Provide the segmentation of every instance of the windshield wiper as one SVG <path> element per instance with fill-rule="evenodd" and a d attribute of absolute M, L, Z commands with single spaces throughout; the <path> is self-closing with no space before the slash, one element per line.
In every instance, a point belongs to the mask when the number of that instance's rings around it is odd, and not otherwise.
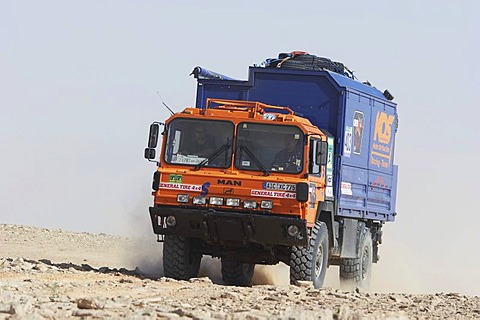
<path fill-rule="evenodd" d="M 240 151 L 245 151 L 246 154 L 252 159 L 259 169 L 263 172 L 265 176 L 269 176 L 270 174 L 268 170 L 261 162 L 245 145 L 241 144 L 240 145 Z"/>
<path fill-rule="evenodd" d="M 209 162 L 214 160 L 216 158 L 223 152 L 227 150 L 230 146 L 230 145 L 227 141 L 227 143 L 223 145 L 211 154 L 205 159 L 196 165 L 194 168 L 195 171 L 198 170 L 204 166 Z"/>

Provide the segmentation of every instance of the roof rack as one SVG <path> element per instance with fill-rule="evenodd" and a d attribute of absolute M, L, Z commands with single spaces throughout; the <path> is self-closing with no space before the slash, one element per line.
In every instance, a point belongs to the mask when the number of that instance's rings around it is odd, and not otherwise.
<path fill-rule="evenodd" d="M 253 101 L 231 100 L 207 98 L 206 103 L 206 109 L 211 108 L 221 109 L 228 110 L 237 110 L 252 111 L 255 113 L 264 114 L 266 109 L 282 110 L 287 112 L 291 115 L 295 115 L 294 111 L 287 107 L 277 106 L 268 105 L 263 103 Z M 213 104 L 217 104 L 217 106 L 213 106 Z"/>

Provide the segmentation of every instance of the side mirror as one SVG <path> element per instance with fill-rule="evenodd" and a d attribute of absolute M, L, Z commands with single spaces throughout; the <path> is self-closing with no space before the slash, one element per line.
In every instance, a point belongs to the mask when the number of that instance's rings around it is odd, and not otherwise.
<path fill-rule="evenodd" d="M 159 131 L 159 124 L 157 123 L 152 123 L 150 126 L 149 137 L 148 144 L 148 148 L 154 149 L 157 147 Z"/>
<path fill-rule="evenodd" d="M 145 149 L 144 154 L 145 159 L 146 159 L 152 162 L 155 162 L 154 160 L 156 156 L 156 149 L 158 144 L 158 140 L 160 132 L 160 125 L 165 126 L 165 124 L 160 122 L 153 122 L 150 126 L 148 143 L 148 147 Z M 159 165 L 159 162 L 156 163 Z M 161 134 L 164 134 L 165 130 L 164 132 Z"/>
<path fill-rule="evenodd" d="M 150 160 L 151 160 L 155 159 L 156 153 L 155 149 L 153 148 L 146 148 L 144 152 L 144 155 L 145 159 Z"/>
<path fill-rule="evenodd" d="M 316 149 L 317 151 L 315 159 L 315 164 L 320 165 L 326 165 L 327 161 L 328 149 L 328 145 L 326 141 L 319 141 L 315 142 L 317 143 Z"/>

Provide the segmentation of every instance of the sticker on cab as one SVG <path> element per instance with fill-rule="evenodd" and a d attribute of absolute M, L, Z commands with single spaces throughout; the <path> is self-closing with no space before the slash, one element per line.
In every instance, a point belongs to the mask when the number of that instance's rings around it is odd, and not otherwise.
<path fill-rule="evenodd" d="M 329 186 L 327 187 L 326 188 L 326 197 L 333 197 L 333 187 Z"/>
<path fill-rule="evenodd" d="M 182 175 L 180 174 L 170 174 L 169 178 L 169 182 L 174 183 L 182 183 Z"/>
<path fill-rule="evenodd" d="M 295 199 L 296 197 L 296 193 L 280 191 L 260 190 L 251 190 L 251 196 L 269 197 L 272 198 L 278 198 Z"/>
<path fill-rule="evenodd" d="M 187 191 L 202 191 L 202 185 L 179 184 L 177 183 L 167 183 L 161 182 L 159 186 L 160 189 L 182 190 Z"/>

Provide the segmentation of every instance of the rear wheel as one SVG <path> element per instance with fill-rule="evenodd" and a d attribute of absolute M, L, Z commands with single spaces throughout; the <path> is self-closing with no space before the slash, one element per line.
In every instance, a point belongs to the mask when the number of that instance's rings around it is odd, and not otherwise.
<path fill-rule="evenodd" d="M 317 222 L 312 231 L 312 235 L 308 247 L 300 247 L 296 246 L 292 247 L 290 266 L 290 280 L 293 284 L 297 281 L 312 281 L 314 288 L 321 288 L 323 285 L 328 265 L 329 246 L 328 237 L 328 230 L 324 222 Z"/>
<path fill-rule="evenodd" d="M 368 228 L 364 227 L 360 241 L 359 251 L 356 258 L 350 259 L 342 259 L 340 266 L 340 280 L 341 286 L 347 289 L 351 289 L 356 287 L 363 288 L 368 288 L 370 285 L 373 261 L 373 249 L 371 232 Z"/>
<path fill-rule="evenodd" d="M 252 279 L 254 272 L 255 264 L 241 263 L 223 258 L 221 260 L 221 268 L 222 276 L 224 281 L 226 285 L 245 286 L 252 286 Z"/>
<path fill-rule="evenodd" d="M 198 275 L 202 254 L 192 252 L 192 239 L 173 235 L 166 235 L 163 247 L 163 259 L 164 275 L 167 277 L 179 280 L 187 280 Z"/>

